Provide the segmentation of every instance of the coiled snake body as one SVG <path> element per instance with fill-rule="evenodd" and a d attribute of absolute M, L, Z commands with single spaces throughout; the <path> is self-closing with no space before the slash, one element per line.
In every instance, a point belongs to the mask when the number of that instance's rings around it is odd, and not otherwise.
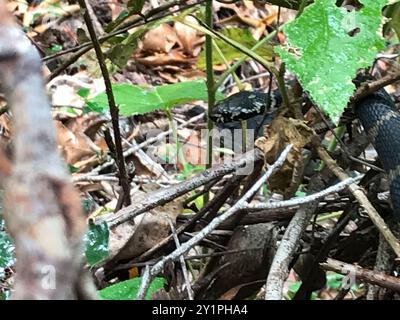
<path fill-rule="evenodd" d="M 360 121 L 370 138 L 377 152 L 383 167 L 389 178 L 390 191 L 392 203 L 396 220 L 400 220 L 400 114 L 396 109 L 393 101 L 388 93 L 382 89 L 356 102 L 355 107 L 355 112 Z M 217 103 L 211 113 L 211 119 L 221 128 L 226 128 L 233 129 L 240 128 L 240 121 L 247 120 L 249 129 L 256 129 L 256 135 L 261 136 L 263 125 L 268 124 L 272 119 L 280 103 L 278 95 L 273 95 L 274 99 L 270 99 L 268 93 L 242 91 L 227 98 Z"/>

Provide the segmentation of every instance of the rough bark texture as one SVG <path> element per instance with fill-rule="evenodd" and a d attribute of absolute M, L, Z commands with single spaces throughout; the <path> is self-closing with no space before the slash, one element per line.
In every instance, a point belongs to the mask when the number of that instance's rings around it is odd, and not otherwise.
<path fill-rule="evenodd" d="M 82 268 L 82 241 L 86 226 L 78 195 L 71 183 L 66 168 L 57 151 L 56 136 L 42 77 L 42 67 L 39 55 L 21 30 L 15 25 L 4 0 L 0 0 L 0 83 L 12 112 L 14 121 L 13 133 L 14 141 L 13 167 L 10 175 L 5 182 L 5 197 L 4 204 L 7 227 L 15 242 L 17 262 L 15 283 L 13 295 L 13 299 L 75 299 L 82 290 L 82 285 L 79 275 Z"/>

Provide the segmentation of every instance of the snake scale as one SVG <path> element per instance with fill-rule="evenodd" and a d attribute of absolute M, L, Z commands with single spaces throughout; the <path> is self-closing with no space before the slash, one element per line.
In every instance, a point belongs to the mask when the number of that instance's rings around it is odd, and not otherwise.
<path fill-rule="evenodd" d="M 400 221 L 400 114 L 397 110 L 391 97 L 383 88 L 354 103 L 355 112 L 377 152 L 383 167 L 389 178 L 390 192 L 394 215 L 397 221 Z M 237 129 L 241 127 L 241 121 L 246 120 L 248 129 L 256 129 L 256 136 L 261 136 L 263 125 L 270 123 L 281 101 L 278 94 L 276 92 L 271 95 L 272 99 L 270 99 L 270 95 L 266 93 L 249 91 L 241 91 L 217 103 L 211 113 L 211 118 L 219 128 Z"/>

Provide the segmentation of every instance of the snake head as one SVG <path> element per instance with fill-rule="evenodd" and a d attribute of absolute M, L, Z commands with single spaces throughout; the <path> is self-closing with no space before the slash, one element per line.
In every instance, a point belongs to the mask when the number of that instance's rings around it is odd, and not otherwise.
<path fill-rule="evenodd" d="M 213 122 L 218 123 L 223 123 L 246 120 L 270 111 L 274 111 L 280 104 L 280 94 L 273 94 L 270 99 L 269 95 L 265 93 L 249 91 L 241 91 L 217 103 L 212 110 L 210 117 Z"/>

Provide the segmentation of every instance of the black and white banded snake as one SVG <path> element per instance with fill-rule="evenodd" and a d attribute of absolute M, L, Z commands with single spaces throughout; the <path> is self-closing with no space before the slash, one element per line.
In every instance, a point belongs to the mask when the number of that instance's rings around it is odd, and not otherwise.
<path fill-rule="evenodd" d="M 400 114 L 390 96 L 384 89 L 381 89 L 361 99 L 354 104 L 355 113 L 363 126 L 377 152 L 381 163 L 389 179 L 390 192 L 393 209 L 396 220 L 400 221 Z M 219 128 L 238 129 L 241 125 L 241 121 L 247 120 L 248 129 L 256 130 L 256 136 L 262 135 L 263 125 L 267 124 L 271 122 L 281 102 L 280 96 L 276 91 L 271 95 L 272 99 L 268 93 L 248 91 L 241 91 L 217 103 L 211 113 L 211 119 Z"/>

